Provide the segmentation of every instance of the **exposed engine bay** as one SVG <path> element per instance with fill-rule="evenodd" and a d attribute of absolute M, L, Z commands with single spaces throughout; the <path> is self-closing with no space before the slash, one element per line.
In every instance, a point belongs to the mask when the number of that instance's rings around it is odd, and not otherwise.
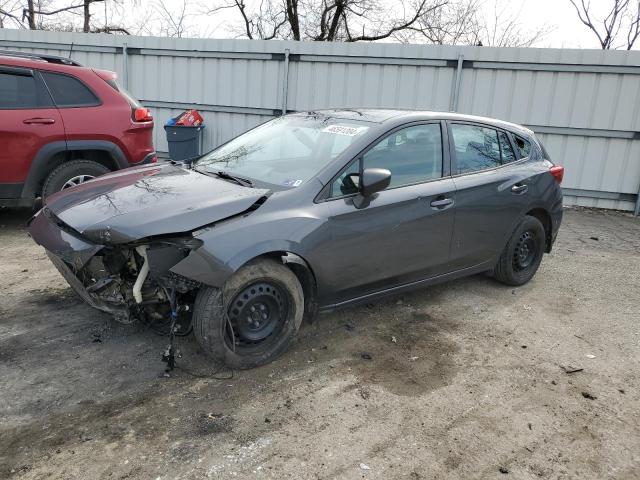
<path fill-rule="evenodd" d="M 95 255 L 81 268 L 75 269 L 52 254 L 49 255 L 56 266 L 79 294 L 95 307 L 112 314 L 119 322 L 128 323 L 138 320 L 161 333 L 169 333 L 169 326 L 171 318 L 171 294 L 175 295 L 175 300 L 179 307 L 179 332 L 187 333 L 190 327 L 190 312 L 199 283 L 169 271 L 171 267 L 187 256 L 189 249 L 179 240 L 149 245 L 106 247 Z M 71 274 L 73 279 L 68 278 Z"/>

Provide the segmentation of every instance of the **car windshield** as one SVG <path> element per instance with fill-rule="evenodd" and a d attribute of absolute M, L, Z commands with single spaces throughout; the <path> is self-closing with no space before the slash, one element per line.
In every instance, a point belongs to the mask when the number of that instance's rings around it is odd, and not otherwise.
<path fill-rule="evenodd" d="M 297 187 L 311 178 L 352 143 L 355 138 L 363 134 L 369 127 L 366 123 L 314 115 L 302 116 L 296 115 L 281 117 L 268 122 L 234 139 L 200 158 L 194 165 L 197 170 L 214 173 L 221 171 L 234 176 L 286 187 Z"/>

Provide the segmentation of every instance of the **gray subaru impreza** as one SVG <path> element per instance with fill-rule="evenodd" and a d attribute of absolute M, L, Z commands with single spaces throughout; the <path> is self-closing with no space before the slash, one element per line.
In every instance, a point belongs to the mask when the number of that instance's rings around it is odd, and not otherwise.
<path fill-rule="evenodd" d="M 499 282 L 522 286 L 535 275 L 544 254 L 552 249 L 562 218 L 562 166 L 554 165 L 533 132 L 521 126 L 492 119 L 447 113 L 359 109 L 294 113 L 264 123 L 195 160 L 142 166 L 119 171 L 52 195 L 30 222 L 30 232 L 74 290 L 89 304 L 125 322 L 139 321 L 168 336 L 192 332 L 207 354 L 233 368 L 251 368 L 268 363 L 286 350 L 304 319 L 325 311 L 399 292 L 482 272 L 490 272 Z"/>

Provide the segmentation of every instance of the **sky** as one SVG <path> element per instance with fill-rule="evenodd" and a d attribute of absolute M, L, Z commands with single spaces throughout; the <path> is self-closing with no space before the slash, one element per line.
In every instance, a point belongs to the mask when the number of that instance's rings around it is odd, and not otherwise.
<path fill-rule="evenodd" d="M 147 35 L 162 35 L 173 28 L 170 18 L 178 18 L 185 4 L 188 14 L 184 21 L 185 31 L 183 36 L 188 37 L 232 38 L 237 37 L 242 25 L 238 11 L 234 9 L 221 10 L 213 14 L 206 14 L 207 9 L 215 5 L 220 5 L 223 0 L 111 0 L 119 2 L 121 6 L 117 9 L 110 8 L 110 23 L 125 23 L 132 33 Z M 533 46 L 540 47 L 569 48 L 600 48 L 597 38 L 578 18 L 575 9 L 568 0 L 480 0 L 483 13 L 487 19 L 492 19 L 496 11 L 502 14 L 502 18 L 516 17 L 521 29 L 535 30 L 544 26 L 548 33 Z M 613 0 L 590 0 L 596 14 L 602 14 Z M 97 3 L 92 9 L 95 22 L 104 22 L 104 7 Z M 64 20 L 80 25 L 82 18 L 78 15 L 68 15 Z M 52 7 L 61 4 L 68 4 L 68 0 L 44 0 L 52 3 Z M 244 0 L 250 9 L 258 4 L 260 0 Z M 4 2 L 20 3 L 19 0 L 0 0 L 0 5 Z M 393 6 L 394 0 L 382 0 Z M 169 14 L 163 11 L 163 4 Z M 639 41 L 635 48 L 640 48 Z"/>

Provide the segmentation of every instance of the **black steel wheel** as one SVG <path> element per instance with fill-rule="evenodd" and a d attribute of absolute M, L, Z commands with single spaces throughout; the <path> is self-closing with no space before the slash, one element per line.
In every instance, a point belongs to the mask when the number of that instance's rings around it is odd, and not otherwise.
<path fill-rule="evenodd" d="M 225 337 L 228 347 L 238 349 L 255 349 L 270 339 L 278 336 L 289 313 L 289 302 L 288 294 L 284 292 L 283 287 L 271 281 L 261 281 L 249 285 L 238 293 L 234 299 L 230 302 L 227 313 L 229 322 Z"/>
<path fill-rule="evenodd" d="M 240 369 L 254 368 L 268 363 L 279 356 L 288 348 L 301 324 L 304 311 L 304 297 L 302 287 L 297 277 L 288 267 L 272 259 L 264 258 L 249 263 L 238 270 L 225 284 L 221 289 L 203 287 L 199 292 L 194 306 L 193 323 L 194 335 L 207 354 L 230 367 Z"/>
<path fill-rule="evenodd" d="M 516 271 L 524 271 L 531 267 L 537 257 L 537 247 L 534 234 L 531 230 L 526 230 L 520 236 L 515 247 L 513 257 L 513 269 Z"/>
<path fill-rule="evenodd" d="M 543 225 L 536 217 L 526 215 L 514 231 L 497 262 L 493 272 L 496 279 L 506 284 L 516 286 L 525 284 L 534 276 L 541 262 L 545 249 L 546 236 Z"/>

